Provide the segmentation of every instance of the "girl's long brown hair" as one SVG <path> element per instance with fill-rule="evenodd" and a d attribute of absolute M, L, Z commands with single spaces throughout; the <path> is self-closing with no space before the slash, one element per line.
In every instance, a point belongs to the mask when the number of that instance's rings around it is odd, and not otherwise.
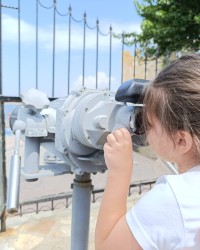
<path fill-rule="evenodd" d="M 181 57 L 177 60 L 171 63 L 161 71 L 158 75 L 148 86 L 145 90 L 144 95 L 143 103 L 145 104 L 144 113 L 144 123 L 146 128 L 148 129 L 148 117 L 152 114 L 159 120 L 166 132 L 170 135 L 179 130 L 189 131 L 193 137 L 199 141 L 200 139 L 200 54 L 190 54 Z"/>

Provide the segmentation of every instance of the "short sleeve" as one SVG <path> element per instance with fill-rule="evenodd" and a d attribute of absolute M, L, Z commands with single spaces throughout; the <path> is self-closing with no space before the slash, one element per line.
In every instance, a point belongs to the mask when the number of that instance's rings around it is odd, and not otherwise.
<path fill-rule="evenodd" d="M 135 238 L 143 249 L 148 250 L 160 249 L 164 250 L 175 249 L 179 249 L 183 245 L 184 233 L 184 227 L 182 218 L 180 210 L 178 204 L 169 184 L 166 181 L 165 177 L 161 177 L 157 182 L 153 188 L 140 199 L 137 203 L 126 215 L 126 219 L 129 227 L 131 231 Z"/>

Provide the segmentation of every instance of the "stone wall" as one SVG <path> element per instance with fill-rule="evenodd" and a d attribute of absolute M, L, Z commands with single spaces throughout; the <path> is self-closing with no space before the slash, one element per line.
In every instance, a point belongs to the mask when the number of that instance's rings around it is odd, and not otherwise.
<path fill-rule="evenodd" d="M 134 78 L 134 56 L 132 55 L 130 51 L 124 51 L 123 56 L 123 82 Z M 135 59 L 135 78 L 144 79 L 145 79 L 145 63 L 144 59 L 141 58 L 140 59 L 138 55 Z M 147 60 L 146 77 L 147 80 L 150 80 L 154 78 L 156 74 L 156 61 L 154 60 Z M 158 59 L 158 65 L 157 63 L 158 72 L 161 70 L 162 66 L 162 60 L 160 59 Z"/>

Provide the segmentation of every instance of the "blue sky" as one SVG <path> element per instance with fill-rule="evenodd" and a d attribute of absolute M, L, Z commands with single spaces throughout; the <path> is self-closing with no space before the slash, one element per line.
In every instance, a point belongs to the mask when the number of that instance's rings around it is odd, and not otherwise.
<path fill-rule="evenodd" d="M 123 31 L 130 32 L 135 31 L 139 32 L 141 19 L 136 12 L 133 0 L 117 1 L 112 0 L 108 1 L 76 0 L 71 1 L 61 0 L 57 0 L 57 8 L 59 12 L 63 14 L 67 13 L 68 8 L 71 3 L 73 17 L 79 20 L 83 18 L 84 11 L 87 13 L 87 21 L 89 26 L 94 27 L 98 18 L 100 22 L 100 30 L 104 33 L 108 33 L 111 24 L 113 28 L 113 32 L 120 33 Z M 3 68 L 3 93 L 6 95 L 18 95 L 18 55 L 17 32 L 17 10 L 3 8 L 2 10 Z M 21 0 L 21 92 L 35 86 L 35 31 L 36 0 Z M 39 43 L 38 47 L 39 51 L 39 75 L 38 79 L 39 89 L 45 92 L 50 96 L 51 95 L 52 73 L 52 51 L 53 9 L 47 10 L 39 7 Z M 55 76 L 55 96 L 63 96 L 67 94 L 67 79 L 68 39 L 68 17 L 63 17 L 56 15 L 56 53 Z M 70 89 L 75 89 L 80 87 L 82 79 L 82 71 L 83 23 L 72 22 L 71 59 Z M 86 87 L 93 88 L 95 84 L 96 70 L 95 64 L 96 40 L 96 30 L 91 30 L 87 29 L 86 44 L 86 56 L 85 79 Z M 103 88 L 107 88 L 108 84 L 109 67 L 109 37 L 99 36 L 99 65 L 98 69 L 99 85 Z M 112 82 L 115 87 L 120 84 L 121 58 L 121 44 L 119 40 L 113 39 L 112 58 Z M 3 5 L 17 6 L 18 0 L 2 0 Z M 43 5 L 49 7 L 53 4 L 53 0 L 39 0 Z"/>

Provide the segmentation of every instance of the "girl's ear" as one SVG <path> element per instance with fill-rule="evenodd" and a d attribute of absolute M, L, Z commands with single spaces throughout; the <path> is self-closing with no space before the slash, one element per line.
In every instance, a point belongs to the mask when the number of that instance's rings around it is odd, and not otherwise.
<path fill-rule="evenodd" d="M 175 140 L 176 148 L 180 154 L 184 154 L 188 152 L 192 149 L 194 142 L 194 141 L 190 133 L 186 131 L 178 131 L 175 136 Z"/>

